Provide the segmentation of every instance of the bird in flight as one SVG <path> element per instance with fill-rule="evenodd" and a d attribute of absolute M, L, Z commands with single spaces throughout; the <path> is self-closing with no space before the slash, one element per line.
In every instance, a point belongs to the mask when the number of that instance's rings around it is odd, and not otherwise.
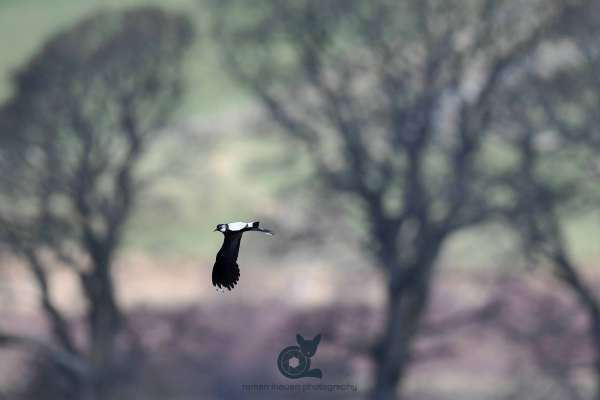
<path fill-rule="evenodd" d="M 217 255 L 212 274 L 212 280 L 213 284 L 217 289 L 222 288 L 232 289 L 238 282 L 240 275 L 239 267 L 237 261 L 241 239 L 244 232 L 252 231 L 256 231 L 264 233 L 268 235 L 273 235 L 271 231 L 259 227 L 259 221 L 254 222 L 236 222 L 225 224 L 218 224 L 215 230 L 223 233 L 224 237 L 223 243 Z"/>

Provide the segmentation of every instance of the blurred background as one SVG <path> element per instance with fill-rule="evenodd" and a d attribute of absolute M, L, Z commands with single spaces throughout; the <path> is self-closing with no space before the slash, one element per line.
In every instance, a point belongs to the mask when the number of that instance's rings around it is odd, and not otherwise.
<path fill-rule="evenodd" d="M 323 399 L 600 399 L 600 113 L 600 5 L 592 0 L 297 0 L 54 0 L 1 0 L 0 17 L 0 399 Z M 257 220 L 276 233 L 273 237 L 245 234 L 240 253 L 241 280 L 232 292 L 217 292 L 211 283 L 211 270 L 223 236 L 212 229 L 219 223 Z M 281 349 L 296 344 L 296 336 L 323 336 L 311 366 L 323 370 L 323 378 L 286 379 L 275 363 Z M 249 385 L 325 384 L 327 389 L 307 391 L 247 390 Z M 352 385 L 357 391 L 332 390 L 329 385 Z"/>

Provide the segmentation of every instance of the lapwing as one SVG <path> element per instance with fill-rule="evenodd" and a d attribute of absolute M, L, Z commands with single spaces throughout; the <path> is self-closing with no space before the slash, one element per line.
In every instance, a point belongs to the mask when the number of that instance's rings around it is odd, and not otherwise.
<path fill-rule="evenodd" d="M 259 221 L 253 222 L 236 222 L 225 224 L 218 224 L 215 230 L 223 233 L 224 237 L 223 243 L 217 255 L 212 274 L 212 280 L 213 284 L 217 289 L 224 288 L 231 290 L 238 283 L 240 275 L 239 267 L 237 261 L 241 239 L 244 232 L 253 231 L 261 232 L 270 235 L 274 235 L 271 231 L 259 227 Z"/>

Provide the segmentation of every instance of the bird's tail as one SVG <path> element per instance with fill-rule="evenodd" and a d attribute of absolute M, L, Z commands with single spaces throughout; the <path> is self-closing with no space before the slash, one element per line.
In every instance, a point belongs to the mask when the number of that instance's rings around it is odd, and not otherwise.
<path fill-rule="evenodd" d="M 273 235 L 272 231 L 265 229 L 259 227 L 259 221 L 255 221 L 250 223 L 251 228 L 248 230 L 255 231 L 256 231 L 264 233 L 268 235 Z"/>

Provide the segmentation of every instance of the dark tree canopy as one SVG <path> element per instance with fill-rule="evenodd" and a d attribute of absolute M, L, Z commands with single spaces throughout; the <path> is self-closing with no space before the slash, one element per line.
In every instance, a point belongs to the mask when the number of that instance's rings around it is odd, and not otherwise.
<path fill-rule="evenodd" d="M 489 199 L 485 192 L 494 177 L 486 176 L 489 154 L 482 151 L 493 93 L 512 68 L 532 52 L 549 29 L 558 29 L 558 21 L 577 11 L 576 5 L 561 1 L 545 2 L 544 12 L 539 12 L 542 2 L 490 1 L 454 2 L 450 1 L 302 1 L 291 3 L 271 0 L 257 1 L 250 10 L 239 0 L 214 2 L 221 19 L 214 25 L 223 43 L 226 66 L 261 100 L 285 131 L 305 143 L 321 174 L 329 184 L 341 191 L 351 193 L 364 202 L 368 221 L 388 233 L 401 229 L 403 223 L 425 218 L 436 224 L 445 233 L 481 220 Z M 410 257 L 415 247 L 412 242 L 400 240 L 399 257 Z M 380 212 L 392 225 L 384 226 L 371 217 L 371 212 Z"/>
<path fill-rule="evenodd" d="M 506 223 L 519 233 L 524 250 L 534 264 L 547 266 L 579 303 L 587 318 L 587 333 L 594 350 L 592 365 L 595 383 L 594 399 L 600 399 L 600 298 L 595 291 L 585 269 L 575 253 L 568 234 L 567 224 L 574 217 L 589 217 L 600 210 L 599 169 L 600 135 L 598 113 L 600 102 L 597 72 L 600 62 L 597 44 L 600 32 L 589 20 L 598 13 L 597 5 L 595 11 L 581 17 L 575 26 L 568 26 L 571 38 L 557 44 L 568 56 L 558 61 L 550 73 L 542 56 L 535 62 L 518 87 L 519 94 L 525 91 L 526 96 L 516 96 L 515 87 L 500 94 L 494 111 L 497 117 L 507 122 L 496 133 L 515 150 L 517 166 L 509 179 L 514 201 L 506 214 Z"/>
<path fill-rule="evenodd" d="M 86 19 L 73 28 L 53 38 L 15 78 L 16 95 L 2 111 L 14 126 L 2 131 L 12 170 L 38 181 L 44 181 L 48 190 L 74 199 L 80 195 L 79 203 L 73 202 L 78 214 L 89 214 L 90 233 L 109 236 L 115 233 L 124 213 L 130 208 L 128 194 L 121 186 L 131 184 L 131 168 L 177 105 L 181 94 L 181 56 L 190 40 L 191 26 L 181 16 L 173 16 L 156 9 L 143 9 L 120 14 L 106 13 Z M 73 220 L 71 210 L 59 204 L 49 213 L 62 222 Z M 30 190 L 38 189 L 25 178 L 20 182 Z M 78 237 L 82 226 L 76 223 L 71 233 Z"/>
<path fill-rule="evenodd" d="M 374 354 L 378 366 L 375 398 L 395 399 L 396 383 L 402 378 L 410 356 L 410 347 L 427 303 L 436 260 L 448 238 L 457 231 L 489 220 L 514 201 L 506 192 L 507 176 L 516 164 L 503 162 L 508 147 L 491 138 L 493 129 L 492 107 L 498 93 L 506 87 L 541 45 L 564 33 L 564 23 L 580 15 L 591 2 L 585 1 L 413 0 L 409 1 L 313 0 L 258 0 L 249 8 L 243 0 L 213 1 L 216 18 L 215 27 L 224 55 L 224 64 L 265 107 L 271 117 L 288 134 L 305 145 L 319 175 L 328 186 L 358 202 L 367 228 L 365 243 L 376 264 L 387 273 L 389 303 L 387 328 Z M 525 93 L 516 89 L 517 96 Z"/>
<path fill-rule="evenodd" d="M 15 94 L 0 111 L 0 165 L 4 172 L 0 178 L 0 238 L 5 248 L 25 259 L 40 290 L 41 301 L 57 343 L 64 352 L 87 366 L 87 375 L 78 367 L 66 368 L 77 389 L 76 399 L 92 393 L 100 397 L 110 386 L 110 378 L 119 374 L 114 368 L 116 356 L 115 340 L 123 324 L 112 281 L 112 262 L 122 241 L 124 228 L 134 206 L 139 187 L 136 167 L 177 107 L 182 93 L 182 63 L 184 54 L 192 40 L 192 26 L 186 17 L 169 13 L 157 8 L 139 8 L 123 12 L 107 12 L 94 15 L 51 38 L 39 52 L 15 76 Z M 85 350 L 76 345 L 67 321 L 53 303 L 47 278 L 50 259 L 67 265 L 78 276 L 87 304 L 86 318 L 89 337 Z"/>

